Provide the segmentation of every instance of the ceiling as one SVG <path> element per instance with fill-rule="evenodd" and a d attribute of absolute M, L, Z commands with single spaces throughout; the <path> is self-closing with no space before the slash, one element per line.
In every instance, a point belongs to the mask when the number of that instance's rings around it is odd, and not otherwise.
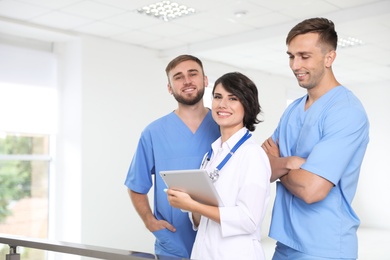
<path fill-rule="evenodd" d="M 47 30 L 53 33 L 88 34 L 158 50 L 161 57 L 171 57 L 184 53 L 191 53 L 201 58 L 242 68 L 260 70 L 266 73 L 292 77 L 288 64 L 285 42 L 286 35 L 293 26 L 302 20 L 313 17 L 325 17 L 334 21 L 340 38 L 354 37 L 363 41 L 364 45 L 347 48 L 339 48 L 334 70 L 343 84 L 372 84 L 376 82 L 390 82 L 390 0 L 381 1 L 371 0 L 270 0 L 266 1 L 258 0 L 176 0 L 179 4 L 195 8 L 196 13 L 189 16 L 176 19 L 168 22 L 152 17 L 140 14 L 136 10 L 144 5 L 157 2 L 157 0 L 0 0 L 0 34 L 21 34 L 25 37 L 44 37 L 39 32 L 31 35 L 20 31 L 20 26 L 27 27 L 31 30 Z M 240 17 L 236 16 L 237 11 L 247 13 Z"/>

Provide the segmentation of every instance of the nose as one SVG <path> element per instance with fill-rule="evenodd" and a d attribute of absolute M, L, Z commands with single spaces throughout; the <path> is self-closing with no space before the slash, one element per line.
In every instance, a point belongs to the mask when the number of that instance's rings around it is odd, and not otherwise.
<path fill-rule="evenodd" d="M 227 108 L 228 106 L 228 104 L 227 99 L 223 98 L 221 98 L 218 105 L 219 108 Z"/>
<path fill-rule="evenodd" d="M 290 67 L 293 71 L 299 69 L 300 67 L 300 63 L 298 59 L 290 59 Z"/>
<path fill-rule="evenodd" d="M 183 83 L 186 85 L 190 83 L 191 81 L 189 77 L 188 76 L 184 76 L 183 79 Z"/>

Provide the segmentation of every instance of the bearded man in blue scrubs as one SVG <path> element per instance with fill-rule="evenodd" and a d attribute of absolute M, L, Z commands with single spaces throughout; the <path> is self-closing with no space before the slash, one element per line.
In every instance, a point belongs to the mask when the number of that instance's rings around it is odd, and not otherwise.
<path fill-rule="evenodd" d="M 166 72 L 168 79 L 168 91 L 177 101 L 177 109 L 163 117 L 156 120 L 147 126 L 142 133 L 135 153 L 129 168 L 125 184 L 133 204 L 148 230 L 152 232 L 156 238 L 155 245 L 155 254 L 162 256 L 173 256 L 189 259 L 196 234 L 188 217 L 188 213 L 184 213 L 180 210 L 172 207 L 168 203 L 165 191 L 166 186 L 159 174 L 160 171 L 184 169 L 198 169 L 204 156 L 214 141 L 220 136 L 219 128 L 212 118 L 210 110 L 204 106 L 203 99 L 204 91 L 208 84 L 208 80 L 204 73 L 202 62 L 196 57 L 189 55 L 180 55 L 171 61 L 166 68 Z M 154 181 L 154 212 L 150 208 L 147 194 L 153 185 Z"/>

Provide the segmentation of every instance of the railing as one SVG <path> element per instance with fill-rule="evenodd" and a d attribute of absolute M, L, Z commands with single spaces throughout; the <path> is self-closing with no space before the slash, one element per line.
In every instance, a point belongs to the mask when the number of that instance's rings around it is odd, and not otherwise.
<path fill-rule="evenodd" d="M 150 259 L 173 260 L 178 260 L 181 258 L 163 256 L 146 253 L 117 249 L 94 246 L 65 242 L 61 242 L 39 239 L 23 237 L 14 236 L 6 234 L 0 234 L 0 244 L 5 244 L 10 246 L 10 253 L 6 255 L 6 260 L 20 260 L 20 256 L 17 252 L 17 246 L 56 252 L 77 255 L 101 259 L 116 260 L 141 260 Z"/>

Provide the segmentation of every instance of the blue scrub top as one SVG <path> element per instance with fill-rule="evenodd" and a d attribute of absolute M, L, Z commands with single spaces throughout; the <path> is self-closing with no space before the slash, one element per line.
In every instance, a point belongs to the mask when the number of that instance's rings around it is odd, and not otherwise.
<path fill-rule="evenodd" d="M 288 246 L 304 253 L 316 256 L 338 258 L 357 258 L 357 237 L 356 232 L 360 222 L 351 205 L 357 187 L 360 169 L 369 139 L 369 124 L 367 116 L 361 103 L 349 90 L 342 86 L 338 86 L 329 91 L 315 102 L 305 111 L 306 96 L 296 100 L 285 111 L 272 137 L 274 141 L 278 140 L 281 157 L 298 156 L 307 159 L 301 168 L 318 175 L 332 182 L 334 186 L 324 200 L 312 204 L 308 204 L 291 194 L 281 183 L 277 181 L 277 191 L 273 211 L 270 233 L 271 237 Z"/>
<path fill-rule="evenodd" d="M 129 189 L 142 194 L 148 193 L 153 184 L 152 175 L 154 179 L 154 212 L 156 219 L 165 220 L 172 224 L 178 230 L 173 233 L 166 229 L 153 232 L 156 238 L 155 249 L 155 254 L 183 257 L 189 259 L 196 234 L 193 230 L 187 214 L 170 206 L 168 202 L 166 193 L 163 190 L 167 187 L 159 174 L 161 170 L 198 169 L 200 166 L 202 158 L 209 149 L 211 144 L 220 136 L 219 128 L 212 118 L 210 110 L 197 130 L 194 134 L 174 112 L 173 112 L 153 122 L 145 128 L 141 135 L 135 154 L 129 168 L 125 184 Z"/>

